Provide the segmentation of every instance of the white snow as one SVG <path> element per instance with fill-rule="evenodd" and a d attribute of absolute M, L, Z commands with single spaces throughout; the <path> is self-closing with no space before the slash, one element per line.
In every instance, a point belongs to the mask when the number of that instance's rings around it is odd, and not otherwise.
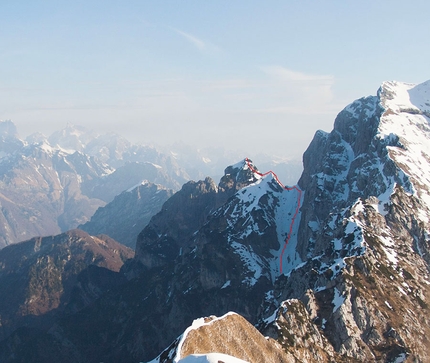
<path fill-rule="evenodd" d="M 282 194 L 278 196 L 279 202 L 276 212 L 276 222 L 278 239 L 280 246 L 279 251 L 271 251 L 275 258 L 275 262 L 272 268 L 272 274 L 279 274 L 280 265 L 282 262 L 282 273 L 288 275 L 291 271 L 299 266 L 303 262 L 297 252 L 297 238 L 301 215 L 301 211 L 299 210 L 296 216 L 295 214 L 298 206 L 303 204 L 304 192 L 298 192 L 298 189 L 294 188 L 290 190 L 283 190 Z M 285 246 L 286 240 L 289 236 L 288 244 Z M 315 223 L 310 226 L 316 227 Z"/>
<path fill-rule="evenodd" d="M 399 286 L 397 286 L 398 289 L 402 294 L 407 295 L 407 293 Z"/>
<path fill-rule="evenodd" d="M 375 210 L 376 211 L 383 216 L 386 216 L 388 213 L 388 208 L 391 203 L 390 197 L 391 197 L 393 190 L 388 188 L 385 192 L 378 196 L 377 201 L 378 199 L 377 203 L 371 204 L 370 204 Z"/>
<path fill-rule="evenodd" d="M 317 232 L 319 229 L 319 223 L 316 221 L 310 221 L 308 222 L 308 226 L 313 232 Z"/>
<path fill-rule="evenodd" d="M 136 188 L 142 185 L 145 185 L 149 183 L 149 181 L 145 179 L 146 180 L 143 180 L 139 183 L 126 190 L 126 192 L 131 192 Z"/>
<path fill-rule="evenodd" d="M 430 121 L 429 117 L 430 113 L 430 81 L 417 85 L 398 82 L 385 82 L 382 87 L 382 97 L 381 102 L 386 111 L 382 117 L 378 131 L 378 137 L 387 140 L 392 139 L 394 134 L 398 137 L 402 147 L 392 146 L 388 147 L 390 157 L 404 173 L 412 184 L 413 189 L 408 191 L 416 194 L 426 207 L 430 205 L 430 191 L 428 187 L 430 183 Z M 419 219 L 425 223 L 430 223 L 428 207 L 418 210 L 416 214 Z M 384 97 L 384 93 L 389 93 L 389 97 Z"/>
<path fill-rule="evenodd" d="M 268 318 L 263 319 L 264 323 L 268 324 L 274 321 L 275 321 L 277 315 L 278 309 L 276 309 L 271 316 L 267 317 Z"/>
<path fill-rule="evenodd" d="M 273 282 L 281 272 L 286 273 L 302 262 L 296 251 L 298 222 L 301 213 L 296 214 L 300 202 L 299 197 L 301 193 L 297 187 L 284 188 L 275 175 L 270 172 L 262 176 L 254 173 L 256 181 L 237 192 L 231 208 L 225 208 L 225 214 L 228 218 L 227 222 L 230 229 L 229 238 L 230 244 L 240 256 L 245 265 L 251 273 L 243 282 L 252 285 L 263 275 L 263 270 L 268 272 Z M 265 234 L 265 229 L 275 224 L 277 230 L 279 249 L 270 251 L 273 256 L 272 258 L 262 258 L 254 252 L 251 246 L 245 246 L 240 242 L 253 233 L 260 235 Z M 260 222 L 254 220 L 255 211 L 262 212 L 266 225 L 263 230 Z M 234 167 L 248 168 L 246 160 L 235 165 Z M 289 243 L 285 247 L 285 240 L 290 236 Z M 261 204 L 262 197 L 268 198 Z M 280 266 L 282 260 L 282 269 Z"/>
<path fill-rule="evenodd" d="M 231 282 L 231 280 L 228 280 L 228 282 L 227 280 L 221 288 L 222 289 L 226 288 L 226 287 L 230 286 Z"/>
<path fill-rule="evenodd" d="M 333 261 L 333 264 L 328 268 L 331 269 L 334 275 L 336 275 L 342 270 L 343 270 L 346 265 L 345 260 L 344 258 L 338 258 Z"/>
<path fill-rule="evenodd" d="M 395 250 L 395 244 L 391 236 L 388 235 L 384 236 L 380 235 L 381 236 L 378 236 L 379 240 L 382 242 L 381 246 L 387 257 L 388 261 L 395 265 L 397 265 L 398 260 L 397 259 L 397 254 Z"/>
<path fill-rule="evenodd" d="M 224 315 L 220 317 L 216 317 L 208 322 L 206 323 L 204 318 L 195 319 L 190 327 L 187 328 L 184 332 L 180 338 L 176 351 L 176 354 L 173 360 L 174 363 L 178 363 L 179 362 L 183 363 L 183 360 L 181 360 L 181 354 L 182 346 L 184 343 L 190 331 L 195 330 L 201 327 L 206 325 L 210 325 L 219 320 L 221 320 L 225 318 L 230 315 L 235 315 L 237 314 L 233 312 L 229 312 Z"/>
<path fill-rule="evenodd" d="M 235 164 L 234 164 L 230 166 L 234 169 L 240 169 L 247 170 L 249 168 L 247 163 L 246 160 L 247 159 L 244 159 L 240 161 Z"/>
<path fill-rule="evenodd" d="M 250 212 L 255 209 L 259 209 L 258 203 L 259 203 L 261 197 L 266 194 L 268 190 L 272 190 L 268 184 L 273 181 L 273 175 L 267 175 L 259 178 L 256 182 L 249 185 L 241 190 L 237 195 L 239 199 L 240 203 L 237 204 L 241 208 L 239 212 L 243 215 L 249 215 Z M 243 204 L 250 204 L 244 209 L 242 209 Z M 257 176 L 259 174 L 254 174 Z"/>
<path fill-rule="evenodd" d="M 146 162 L 149 164 L 153 166 L 158 169 L 162 169 L 162 166 L 159 165 L 151 162 Z"/>
<path fill-rule="evenodd" d="M 406 361 L 407 356 L 406 353 L 402 353 L 393 361 L 391 362 L 396 363 L 401 363 L 405 361 Z"/>
<path fill-rule="evenodd" d="M 248 286 L 253 286 L 258 280 L 262 275 L 262 271 L 264 266 L 264 263 L 259 255 L 258 255 L 253 251 L 251 246 L 246 246 L 237 242 L 231 242 L 231 246 L 233 247 L 235 252 L 239 255 L 242 261 L 248 270 L 251 274 L 245 277 L 243 283 L 250 285 Z"/>
<path fill-rule="evenodd" d="M 226 363 L 249 363 L 245 361 L 232 356 L 220 353 L 209 353 L 207 354 L 193 354 L 186 357 L 178 361 L 178 363 L 217 363 L 221 362 Z"/>
<path fill-rule="evenodd" d="M 332 241 L 333 245 L 335 251 L 340 251 L 342 248 L 342 244 L 341 239 L 340 239 L 337 238 Z"/>
<path fill-rule="evenodd" d="M 325 325 L 327 322 L 328 321 L 324 318 L 322 319 L 321 328 L 324 329 L 325 329 Z"/>
<path fill-rule="evenodd" d="M 392 306 L 390 305 L 388 301 L 385 301 L 386 306 L 392 310 L 393 310 Z"/>
<path fill-rule="evenodd" d="M 334 297 L 332 302 L 334 306 L 333 311 L 333 313 L 338 310 L 340 306 L 344 303 L 345 299 L 345 298 L 335 286 L 334 291 Z"/>

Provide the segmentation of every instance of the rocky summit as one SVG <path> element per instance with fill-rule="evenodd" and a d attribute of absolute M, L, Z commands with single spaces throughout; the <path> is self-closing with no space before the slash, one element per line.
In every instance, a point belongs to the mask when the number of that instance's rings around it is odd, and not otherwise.
<path fill-rule="evenodd" d="M 138 236 L 135 257 L 128 260 L 109 280 L 91 272 L 91 266 L 82 271 L 63 308 L 46 326 L 14 331 L 0 343 L 0 360 L 7 362 L 61 361 L 66 362 L 150 362 L 154 363 L 187 362 L 430 362 L 430 316 L 429 311 L 430 281 L 430 81 L 417 85 L 386 81 L 374 96 L 358 99 L 340 112 L 330 133 L 318 131 L 303 157 L 304 171 L 296 186 L 284 186 L 273 172 L 261 172 L 248 158 L 228 167 L 218 185 L 210 178 L 196 182 L 189 182 L 167 200 Z"/>
<path fill-rule="evenodd" d="M 208 229 L 216 232 L 220 225 L 229 231 L 226 235 L 227 244 L 240 257 L 243 280 L 238 284 L 251 286 L 266 280 L 264 299 L 260 300 L 263 307 L 257 314 L 259 321 L 256 325 L 262 334 L 275 340 L 289 357 L 281 360 L 295 362 L 369 361 L 384 362 L 429 362 L 429 235 L 430 127 L 429 123 L 430 97 L 430 82 L 414 85 L 397 82 L 385 82 L 376 96 L 360 99 L 345 108 L 335 120 L 334 130 L 330 133 L 318 131 L 304 156 L 304 172 L 296 188 L 284 188 L 270 173 L 255 182 L 241 190 L 208 218 L 208 225 L 221 215 L 226 216 L 227 221 L 213 225 Z M 217 333 L 217 339 L 223 339 L 226 347 L 231 340 L 228 335 Z M 233 280 L 226 276 L 222 290 L 234 285 Z M 240 352 L 236 351 L 233 356 L 247 359 Z M 161 354 L 157 361 L 170 362 Z M 228 349 L 219 349 L 221 353 L 232 354 Z M 261 222 L 255 217 L 259 214 L 264 216 Z M 267 201 L 272 201 L 272 208 L 267 208 Z M 197 348 L 189 354 L 203 352 Z"/>

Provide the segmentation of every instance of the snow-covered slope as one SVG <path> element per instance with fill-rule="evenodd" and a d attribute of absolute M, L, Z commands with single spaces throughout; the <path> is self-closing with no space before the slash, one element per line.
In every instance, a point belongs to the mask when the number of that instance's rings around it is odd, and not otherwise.
<path fill-rule="evenodd" d="M 430 122 L 428 110 L 430 103 L 430 82 L 414 85 L 397 82 L 385 82 L 379 90 L 377 96 L 360 99 L 348 106 L 338 115 L 332 133 L 318 132 L 304 156 L 304 172 L 298 184 L 304 192 L 296 251 L 304 262 L 287 273 L 287 279 L 278 279 L 271 307 L 276 307 L 286 298 L 298 298 L 307 304 L 309 312 L 337 351 L 359 360 L 404 361 L 406 357 L 426 361 L 428 342 L 426 337 L 429 324 L 426 311 L 430 292 L 429 268 L 429 169 Z M 396 338 L 388 339 L 390 329 L 396 330 Z M 426 316 L 420 323 L 416 319 L 417 314 Z"/>
<path fill-rule="evenodd" d="M 74 228 L 88 220 L 98 208 L 113 200 L 115 196 L 146 179 L 177 190 L 188 178 L 174 160 L 150 147 L 136 146 L 116 135 L 108 135 L 100 136 L 79 126 L 70 125 L 47 138 L 39 134 L 28 137 L 26 141 L 20 140 L 14 124 L 10 121 L 0 121 L 0 200 L 2 207 L 0 211 L 0 248 L 36 236 L 52 235 Z"/>
<path fill-rule="evenodd" d="M 243 360 L 233 357 L 232 356 L 220 353 L 210 353 L 206 354 L 192 354 L 178 361 L 178 363 L 217 363 L 221 362 L 228 363 L 248 363 Z"/>
<path fill-rule="evenodd" d="M 396 145 L 388 146 L 389 156 L 406 175 L 413 188 L 410 192 L 417 196 L 422 202 L 422 207 L 427 210 L 417 211 L 424 222 L 429 224 L 430 192 L 429 188 L 430 182 L 430 126 L 429 122 L 430 114 L 430 81 L 417 85 L 395 82 L 385 82 L 380 91 L 381 104 L 385 111 L 382 116 L 378 131 L 378 137 L 385 139 L 397 137 L 398 141 Z"/>
<path fill-rule="evenodd" d="M 254 285 L 260 277 L 264 276 L 273 282 L 283 270 L 288 270 L 302 262 L 299 256 L 294 253 L 297 242 L 297 231 L 298 225 L 297 221 L 300 217 L 300 205 L 302 197 L 302 192 L 297 186 L 285 187 L 279 180 L 276 174 L 272 172 L 260 173 L 248 158 L 232 166 L 236 170 L 248 170 L 252 173 L 251 184 L 244 187 L 233 196 L 229 201 L 213 214 L 212 218 L 225 218 L 227 225 L 225 232 L 230 246 L 240 257 L 248 272 L 244 274 L 243 284 Z"/>
<path fill-rule="evenodd" d="M 265 308 L 259 327 L 278 342 L 299 361 L 341 361 L 344 354 L 351 361 L 403 362 L 407 359 L 428 360 L 428 300 L 430 296 L 429 263 L 429 154 L 430 136 L 429 129 L 430 81 L 417 86 L 396 82 L 385 82 L 376 95 L 357 100 L 340 112 L 331 133 L 318 131 L 304 156 L 304 171 L 298 186 L 285 188 L 272 173 L 261 174 L 247 159 L 225 170 L 240 170 L 250 178 L 226 202 L 209 214 L 207 224 L 196 230 L 188 243 L 200 265 L 200 274 L 206 276 L 208 265 L 200 260 L 201 253 L 213 235 L 217 235 L 218 243 L 238 257 L 235 268 L 240 270 L 241 281 L 229 270 L 218 267 L 205 286 L 222 291 L 237 289 L 253 291 L 256 299 L 262 298 L 256 291 L 263 286 L 267 289 L 263 299 Z M 306 351 L 306 334 L 312 334 L 313 349 Z M 210 258 L 211 264 L 222 263 L 224 259 Z M 298 338 L 292 340 L 287 331 Z M 191 285 L 190 291 L 201 287 Z"/>

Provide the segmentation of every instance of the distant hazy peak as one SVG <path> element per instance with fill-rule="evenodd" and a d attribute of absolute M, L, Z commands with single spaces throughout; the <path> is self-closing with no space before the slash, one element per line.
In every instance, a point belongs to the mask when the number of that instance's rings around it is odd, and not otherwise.
<path fill-rule="evenodd" d="M 0 120 L 0 138 L 5 139 L 14 139 L 12 138 L 18 139 L 19 137 L 16 126 L 15 125 L 12 121 L 8 120 Z"/>

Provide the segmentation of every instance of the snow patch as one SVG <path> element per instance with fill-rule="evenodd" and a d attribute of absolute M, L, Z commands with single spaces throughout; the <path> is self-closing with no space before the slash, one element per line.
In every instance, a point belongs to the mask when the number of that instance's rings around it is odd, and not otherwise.
<path fill-rule="evenodd" d="M 192 354 L 178 361 L 178 363 L 217 363 L 221 362 L 226 363 L 249 363 L 245 361 L 232 356 L 220 353 L 209 353 L 207 354 Z"/>
<path fill-rule="evenodd" d="M 334 291 L 334 297 L 332 302 L 333 306 L 334 304 L 333 313 L 337 311 L 342 304 L 344 303 L 345 299 L 345 298 L 335 286 Z"/>
<path fill-rule="evenodd" d="M 251 286 L 255 285 L 255 284 L 262 275 L 262 270 L 264 266 L 264 263 L 260 257 L 260 256 L 254 253 L 251 246 L 246 246 L 237 242 L 232 242 L 231 245 L 234 250 L 240 257 L 242 261 L 247 268 L 250 273 L 251 271 L 251 276 L 247 276 L 242 282 Z"/>
<path fill-rule="evenodd" d="M 400 355 L 396 357 L 394 361 L 391 362 L 393 363 L 404 363 L 402 362 L 406 361 L 407 356 L 406 353 L 401 353 Z"/>
<path fill-rule="evenodd" d="M 142 185 L 146 185 L 149 184 L 149 181 L 145 179 L 146 180 L 142 180 L 141 182 L 126 190 L 126 192 L 131 192 L 138 187 Z"/>
<path fill-rule="evenodd" d="M 388 301 L 384 301 L 387 307 L 391 309 L 392 311 L 393 309 L 393 308 L 389 303 Z"/>
<path fill-rule="evenodd" d="M 228 280 L 228 282 L 227 280 L 221 288 L 222 289 L 223 289 L 231 285 L 231 280 Z"/>

